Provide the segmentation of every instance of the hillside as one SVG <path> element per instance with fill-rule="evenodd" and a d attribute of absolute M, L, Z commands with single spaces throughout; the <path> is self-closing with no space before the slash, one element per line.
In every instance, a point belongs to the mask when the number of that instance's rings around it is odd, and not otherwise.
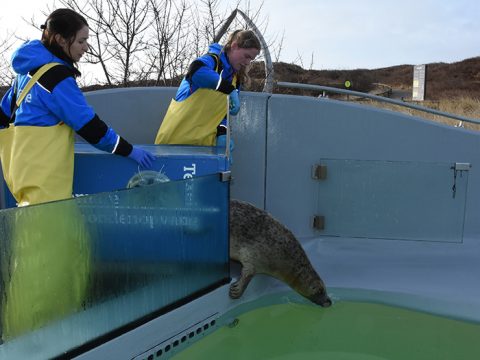
<path fill-rule="evenodd" d="M 296 65 L 281 63 L 274 63 L 275 81 L 297 82 L 336 87 L 343 87 L 344 82 L 348 80 L 352 82 L 353 86 L 352 90 L 367 92 L 375 88 L 375 83 L 385 84 L 397 90 L 401 90 L 411 93 L 413 80 L 413 65 L 401 65 L 370 70 L 365 69 L 347 70 L 305 70 Z M 427 65 L 426 100 L 436 100 L 444 98 L 469 97 L 480 99 L 480 56 L 453 63 L 432 63 Z M 250 74 L 252 81 L 252 91 L 262 91 L 264 75 L 263 63 L 255 63 L 251 70 Z M 275 92 L 295 92 L 282 89 L 276 89 Z"/>
<path fill-rule="evenodd" d="M 413 79 L 413 65 L 401 65 L 370 70 L 366 69 L 344 70 L 306 70 L 296 65 L 280 62 L 274 64 L 274 81 L 280 81 L 312 84 L 343 88 L 346 79 L 353 83 L 351 90 L 366 92 L 374 90 L 377 83 L 388 85 L 393 89 L 401 91 L 411 95 Z M 427 65 L 426 100 L 433 100 L 459 98 L 463 97 L 480 99 L 480 56 L 453 63 L 432 63 Z M 246 89 L 252 91 L 262 91 L 265 77 L 264 66 L 262 62 L 254 62 L 250 71 L 251 85 Z M 273 92 L 282 93 L 308 94 L 308 92 L 285 88 L 276 87 Z M 92 85 L 82 89 L 86 91 L 106 88 L 109 86 Z M 6 92 L 7 88 L 0 88 L 0 97 Z M 171 81 L 174 86 L 178 85 L 180 78 Z M 149 83 L 135 84 L 130 86 L 149 86 Z"/>

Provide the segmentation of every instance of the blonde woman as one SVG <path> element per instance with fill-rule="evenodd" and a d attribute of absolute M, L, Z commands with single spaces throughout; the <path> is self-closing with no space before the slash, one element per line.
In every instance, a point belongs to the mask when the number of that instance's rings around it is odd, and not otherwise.
<path fill-rule="evenodd" d="M 261 50 L 260 42 L 252 30 L 235 30 L 229 37 L 227 41 L 223 46 L 217 43 L 210 44 L 208 53 L 198 58 L 190 64 L 187 74 L 180 84 L 175 97 L 171 103 L 157 135 L 155 143 L 200 145 L 213 146 L 226 146 L 226 96 L 230 98 L 230 115 L 237 115 L 240 109 L 239 92 L 241 85 L 248 80 L 247 73 L 248 67 Z"/>

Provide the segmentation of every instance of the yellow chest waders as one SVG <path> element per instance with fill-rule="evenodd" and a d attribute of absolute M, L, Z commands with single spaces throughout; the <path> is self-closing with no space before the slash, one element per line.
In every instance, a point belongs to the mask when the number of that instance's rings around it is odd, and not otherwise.
<path fill-rule="evenodd" d="M 220 92 L 209 89 L 199 89 L 186 99 L 179 102 L 173 99 L 170 104 L 159 130 L 154 144 L 175 144 L 198 145 L 211 146 L 215 145 L 216 135 L 216 130 L 218 125 L 226 115 L 227 107 L 227 95 Z"/>
<path fill-rule="evenodd" d="M 3 173 L 8 186 L 12 194 L 17 201 L 19 206 L 31 205 L 51 201 L 70 198 L 72 194 L 73 173 L 74 139 L 73 129 L 63 124 L 45 127 L 35 126 L 16 126 L 12 125 L 8 128 L 0 130 L 0 138 L 1 142 L 0 153 Z M 35 82 L 47 71 L 59 63 L 50 63 L 39 69 L 26 85 L 16 102 L 18 108 Z"/>
<path fill-rule="evenodd" d="M 9 270 L 4 279 L 6 295 L 3 307 L 3 338 L 7 340 L 45 325 L 53 320 L 79 310 L 85 301 L 90 260 L 89 239 L 82 216 L 74 201 L 65 201 L 29 207 L 16 210 L 8 260 Z M 74 139 L 73 129 L 64 124 L 46 127 L 28 126 L 13 126 L 0 130 L 0 154 L 5 180 L 19 207 L 71 198 L 73 179 Z M 39 69 L 25 87 L 17 101 L 18 106 L 38 79 L 50 68 L 58 63 L 50 63 Z"/>
<path fill-rule="evenodd" d="M 226 115 L 228 110 L 228 95 L 221 92 L 210 89 L 200 88 L 183 101 L 172 100 L 160 127 L 155 140 L 155 144 L 178 144 L 208 146 L 214 146 L 216 143 L 216 131 L 217 127 Z M 219 59 L 217 55 L 211 54 L 215 59 L 217 65 L 215 70 L 219 72 Z M 232 82 L 235 87 L 236 84 L 236 76 L 234 76 Z"/>

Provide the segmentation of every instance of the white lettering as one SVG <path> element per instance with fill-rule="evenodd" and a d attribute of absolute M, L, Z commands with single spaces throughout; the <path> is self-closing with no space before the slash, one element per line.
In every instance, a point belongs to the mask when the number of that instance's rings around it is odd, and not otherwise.
<path fill-rule="evenodd" d="M 183 168 L 184 174 L 183 179 L 188 179 L 193 177 L 196 173 L 196 164 L 194 163 L 192 163 L 191 167 L 184 166 Z"/>

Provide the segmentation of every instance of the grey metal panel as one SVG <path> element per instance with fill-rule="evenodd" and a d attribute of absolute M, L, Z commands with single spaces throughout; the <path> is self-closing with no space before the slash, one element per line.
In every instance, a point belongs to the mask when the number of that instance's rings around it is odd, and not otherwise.
<path fill-rule="evenodd" d="M 463 129 L 455 128 L 387 110 L 333 100 L 281 95 L 274 95 L 269 99 L 268 110 L 266 203 L 266 209 L 294 231 L 297 236 L 315 236 L 319 234 L 311 228 L 311 217 L 315 213 L 317 184 L 311 177 L 311 167 L 323 158 L 341 159 L 426 162 L 464 162 L 473 164 L 469 176 L 469 184 L 480 183 L 479 134 Z M 480 195 L 478 186 L 470 186 L 468 190 L 467 209 L 465 223 L 465 236 L 479 236 L 480 232 L 478 219 L 480 215 L 477 199 Z"/>
<path fill-rule="evenodd" d="M 89 104 L 92 105 L 99 117 L 109 125 L 119 134 L 132 143 L 137 144 L 153 144 L 158 130 L 171 100 L 175 96 L 176 88 L 160 87 L 144 87 L 140 88 L 125 88 L 101 90 L 89 92 L 85 94 Z"/>
<path fill-rule="evenodd" d="M 266 132 L 266 121 L 267 103 L 269 94 L 261 93 L 241 93 L 241 100 L 242 103 L 241 110 L 238 116 L 232 118 L 231 122 L 232 134 L 235 144 L 235 149 L 233 153 L 233 158 L 232 173 L 233 179 L 231 187 L 231 197 L 250 202 L 260 208 L 264 208 L 265 164 Z"/>

